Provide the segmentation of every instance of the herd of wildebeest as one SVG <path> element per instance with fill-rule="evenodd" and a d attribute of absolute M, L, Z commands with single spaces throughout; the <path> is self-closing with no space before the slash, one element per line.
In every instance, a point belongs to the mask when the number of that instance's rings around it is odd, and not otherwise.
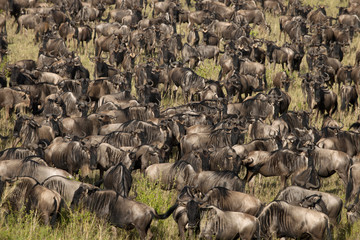
<path fill-rule="evenodd" d="M 332 118 L 334 113 L 358 112 L 358 85 L 360 81 L 360 52 L 353 61 L 353 65 L 342 65 L 344 53 L 359 30 L 360 0 L 348 0 L 348 7 L 340 7 L 337 17 L 327 16 L 325 5 L 310 6 L 299 0 L 289 0 L 286 4 L 281 0 L 198 0 L 181 3 L 177 0 L 154 1 L 130 0 L 51 0 L 47 2 L 32 0 L 0 0 L 0 55 L 3 68 L 0 78 L 0 106 L 4 111 L 3 118 L 15 121 L 13 131 L 7 136 L 1 136 L 1 141 L 11 147 L 0 152 L 0 182 L 1 210 L 4 217 L 23 208 L 37 211 L 44 224 L 55 225 L 61 209 L 85 208 L 117 227 L 137 230 L 141 239 L 151 238 L 150 224 L 153 218 L 164 219 L 172 214 L 182 239 L 192 236 L 209 239 L 242 239 L 283 237 L 320 239 L 331 238 L 333 229 L 340 223 L 342 207 L 347 209 L 347 220 L 351 225 L 360 218 L 359 192 L 360 188 L 360 122 L 355 121 L 346 131 L 342 123 Z M 133 181 L 131 173 L 138 169 L 149 181 L 156 182 L 165 190 L 177 189 L 177 201 L 163 214 L 129 196 Z M 23 34 L 33 28 L 35 46 L 39 46 L 38 58 L 8 62 L 8 33 L 6 27 L 9 23 L 17 26 L 15 34 Z M 280 176 L 282 189 L 272 202 L 264 203 L 254 196 L 256 186 L 254 178 L 258 173 L 266 177 Z M 266 11 L 279 18 L 280 33 L 286 44 L 258 38 L 250 32 L 255 28 L 270 34 L 271 28 L 265 18 Z M 288 111 L 291 100 L 288 89 L 295 86 L 291 77 L 298 73 L 307 110 Z M 346 192 L 345 203 L 337 195 L 319 191 L 322 179 L 337 173 Z M 208 58 L 221 68 L 218 79 L 207 79 L 197 74 L 196 69 Z M 84 53 L 95 65 L 93 77 L 82 63 L 78 53 Z M 280 63 L 283 70 L 276 72 L 269 86 L 266 70 L 274 67 Z M 311 119 L 320 115 L 324 119 L 321 129 L 311 125 Z M 93 170 L 100 170 L 100 179 L 92 186 L 90 177 Z M 161 107 L 164 99 L 175 103 L 174 107 Z M 299 72 L 303 61 L 307 73 Z M 238 176 L 241 170 L 247 173 L 243 179 Z M 89 41 L 94 43 L 94 50 L 87 47 Z M 181 95 L 183 104 L 176 103 Z M 69 50 L 72 44 L 76 51 Z"/>

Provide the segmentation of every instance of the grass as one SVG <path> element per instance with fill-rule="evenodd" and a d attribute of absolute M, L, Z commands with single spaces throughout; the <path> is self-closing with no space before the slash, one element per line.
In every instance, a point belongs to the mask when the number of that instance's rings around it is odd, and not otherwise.
<path fill-rule="evenodd" d="M 124 239 L 139 239 L 136 229 L 129 231 L 112 227 L 106 221 L 99 219 L 93 214 L 86 211 L 75 211 L 70 213 L 63 212 L 58 223 L 54 229 L 41 225 L 35 213 L 27 214 L 21 212 L 10 215 L 5 219 L 0 217 L 0 239 Z M 152 207 L 160 213 L 164 212 L 176 201 L 176 191 L 162 191 L 159 186 L 150 183 L 139 173 L 134 173 L 133 191 L 136 188 L 137 195 L 136 200 Z M 39 44 L 34 42 L 34 33 L 31 29 L 21 34 L 15 34 L 16 26 L 11 18 L 7 23 L 9 47 L 10 53 L 7 60 L 10 64 L 23 59 L 30 59 L 37 60 Z M 276 195 L 280 189 L 280 182 L 278 177 L 256 177 L 255 196 L 265 203 L 270 202 Z M 170 217 L 165 220 L 154 220 L 151 225 L 151 230 L 154 235 L 153 239 L 178 239 L 178 231 L 174 220 Z M 269 33 L 257 26 L 253 28 L 251 34 L 256 37 L 274 41 L 281 46 L 284 42 L 283 37 L 279 40 L 279 26 L 278 17 L 266 12 L 266 18 L 273 32 Z M 348 227 L 346 220 L 346 210 L 342 209 L 342 221 L 333 229 L 333 239 L 359 239 L 360 229 L 360 222 Z M 301 81 L 297 72 L 292 74 L 293 81 L 290 88 L 289 93 L 292 99 L 289 110 L 308 110 L 301 91 Z M 330 192 L 345 200 L 345 188 L 336 174 L 331 177 L 323 180 L 321 191 Z M 4 110 L 0 110 L 0 135 L 6 136 L 10 135 L 10 140 L 0 142 L 0 150 L 10 147 L 13 140 L 11 136 L 15 118 L 14 113 L 8 122 L 4 118 Z M 205 60 L 195 71 L 204 78 L 216 80 L 220 70 L 220 66 L 214 66 L 213 60 Z M 337 6 L 346 6 L 347 3 L 339 0 L 331 1 L 327 0 L 313 1 L 305 0 L 304 2 L 314 6 L 322 4 L 327 6 L 326 10 L 329 16 L 337 17 Z M 342 65 L 354 65 L 355 53 L 359 50 L 360 42 L 360 36 L 356 34 L 350 46 L 345 48 L 345 55 Z M 334 115 L 335 119 L 341 121 L 346 129 L 357 119 L 358 109 L 355 113 L 345 114 L 338 112 Z M 90 71 L 90 76 L 93 76 L 94 65 L 86 54 L 78 53 L 84 66 Z M 284 70 L 278 64 L 274 71 L 273 66 L 267 66 L 267 77 L 270 89 L 272 86 L 272 78 L 275 73 Z M 170 107 L 175 105 L 174 101 L 166 97 L 161 104 L 162 108 Z M 308 68 L 304 57 L 301 67 L 300 74 L 306 73 Z M 182 24 L 179 28 L 182 34 L 187 32 L 187 24 Z M 316 122 L 313 117 L 312 124 L 318 128 L 321 124 L 321 118 Z M 89 51 L 94 51 L 93 42 L 89 41 Z M 182 104 L 184 99 L 180 96 L 176 105 Z M 70 50 L 76 50 L 71 42 Z M 0 66 L 0 71 L 5 66 L 3 62 Z M 334 86 L 334 92 L 338 92 L 337 86 Z M 94 172 L 94 178 L 99 177 Z M 151 8 L 147 8 L 148 15 Z M 241 176 L 245 175 L 242 171 Z M 132 190 L 131 195 L 135 194 Z M 340 101 L 340 95 L 337 100 Z"/>

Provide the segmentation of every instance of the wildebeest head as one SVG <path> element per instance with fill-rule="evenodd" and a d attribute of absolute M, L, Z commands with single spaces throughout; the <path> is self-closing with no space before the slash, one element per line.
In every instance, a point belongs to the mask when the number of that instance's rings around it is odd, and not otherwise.
<path fill-rule="evenodd" d="M 347 220 L 350 224 L 354 224 L 356 222 L 360 219 L 360 211 L 358 202 L 358 198 L 357 201 L 357 202 L 346 207 L 347 211 Z"/>
<path fill-rule="evenodd" d="M 327 209 L 325 203 L 323 202 L 322 197 L 323 196 L 315 194 L 306 197 L 300 201 L 299 205 L 305 208 L 314 209 L 320 212 L 327 214 Z"/>
<path fill-rule="evenodd" d="M 186 205 L 188 221 L 188 228 L 193 229 L 197 229 L 195 228 L 199 227 L 200 217 L 200 210 L 199 205 L 196 201 L 192 200 L 190 200 Z"/>
<path fill-rule="evenodd" d="M 71 208 L 73 209 L 81 203 L 83 199 L 99 190 L 98 188 L 92 188 L 90 187 L 86 184 L 82 184 L 74 193 L 73 199 L 71 203 Z"/>
<path fill-rule="evenodd" d="M 194 194 L 193 189 L 189 188 L 191 187 L 185 186 L 180 193 L 177 199 L 178 202 L 180 206 L 182 206 L 186 207 L 186 212 L 188 219 L 187 227 L 191 232 L 194 231 L 199 228 L 200 218 L 200 204 Z"/>

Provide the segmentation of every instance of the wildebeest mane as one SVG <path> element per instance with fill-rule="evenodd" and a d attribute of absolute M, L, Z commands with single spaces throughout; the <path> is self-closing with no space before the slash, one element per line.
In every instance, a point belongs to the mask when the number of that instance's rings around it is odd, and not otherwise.
<path fill-rule="evenodd" d="M 159 139 L 159 135 L 160 127 L 152 123 L 148 122 L 141 121 L 137 120 L 133 120 L 126 122 L 121 125 L 120 130 L 124 131 L 125 132 L 133 132 L 138 129 L 143 131 L 145 136 L 146 136 L 146 143 L 149 144 L 155 140 L 157 140 Z"/>
<path fill-rule="evenodd" d="M 210 144 L 212 144 L 219 147 L 230 146 L 232 146 L 233 145 L 231 141 L 231 134 L 227 134 L 225 129 L 218 129 L 211 132 L 209 138 L 210 140 Z"/>
<path fill-rule="evenodd" d="M 0 152 L 0 159 L 4 159 L 2 160 L 9 159 L 24 159 L 24 158 L 35 154 L 35 152 L 30 150 L 26 148 L 9 148 Z"/>
<path fill-rule="evenodd" d="M 102 142 L 110 144 L 116 147 L 127 146 L 137 146 L 142 144 L 142 140 L 141 142 L 138 135 L 137 133 L 135 136 L 131 133 L 124 131 L 115 131 L 108 134 L 103 138 Z M 137 143 L 136 141 L 140 141 L 140 142 Z"/>
<path fill-rule="evenodd" d="M 122 159 L 125 158 L 128 153 L 128 152 L 123 150 L 117 147 L 118 151 L 114 151 L 114 149 L 107 146 L 106 151 L 108 158 L 107 160 L 109 161 L 110 165 L 115 165 L 121 162 Z"/>
<path fill-rule="evenodd" d="M 60 175 L 54 175 L 45 179 L 41 184 L 49 189 L 53 190 L 57 192 L 62 196 L 65 196 L 66 194 L 66 184 L 61 180 L 60 179 L 68 180 L 70 179 Z M 57 178 L 61 178 L 59 179 Z"/>
<path fill-rule="evenodd" d="M 129 107 L 128 109 L 130 118 L 133 119 L 142 120 L 140 121 L 145 121 L 151 118 L 155 118 L 156 117 L 153 111 L 145 106 L 135 106 L 133 107 Z"/>
<path fill-rule="evenodd" d="M 41 166 L 43 165 L 35 161 L 31 160 L 27 158 L 26 158 L 22 161 L 22 165 L 19 174 L 19 176 L 30 176 L 36 171 L 39 166 Z"/>
<path fill-rule="evenodd" d="M 228 194 L 230 193 L 228 189 L 224 187 L 215 187 L 212 189 L 215 196 L 215 198 L 219 199 L 224 198 L 230 195 Z"/>
<path fill-rule="evenodd" d="M 111 168 L 107 174 L 107 176 L 112 174 L 112 178 L 108 180 L 111 186 L 110 189 L 111 189 L 117 192 L 120 196 L 124 197 L 128 197 L 128 194 L 131 188 L 132 183 L 133 179 L 132 180 L 131 172 L 121 163 L 120 163 L 115 166 Z M 109 187 L 106 182 L 106 176 L 105 179 L 104 185 L 109 189 Z"/>
<path fill-rule="evenodd" d="M 287 209 L 282 206 L 284 202 L 282 201 L 274 201 L 270 203 L 262 210 L 262 211 L 258 217 L 260 224 L 261 233 L 267 233 L 272 223 L 277 221 L 279 226 L 285 226 L 289 225 L 285 222 L 286 218 L 286 210 Z M 270 236 L 264 236 L 267 237 L 272 237 Z M 276 236 L 279 237 L 281 236 Z"/>
<path fill-rule="evenodd" d="M 169 171 L 167 179 L 168 179 L 167 183 L 172 185 L 173 184 L 175 180 L 181 172 L 183 172 L 185 168 L 189 165 L 191 164 L 185 161 L 181 160 L 174 163 L 171 167 Z"/>
<path fill-rule="evenodd" d="M 108 217 L 110 213 L 111 215 L 110 209 L 113 204 L 117 199 L 117 194 L 113 191 L 105 191 L 95 190 L 88 195 L 86 199 L 86 206 L 89 210 L 94 212 L 101 217 Z"/>
<path fill-rule="evenodd" d="M 213 227 L 212 231 L 215 233 L 217 233 L 226 232 L 227 228 L 228 228 L 222 220 L 222 218 L 217 215 L 217 211 L 215 209 L 211 208 L 212 209 L 207 210 L 204 217 L 201 218 L 206 218 L 206 220 L 213 224 L 211 226 Z M 239 234 L 237 234 L 234 238 L 234 239 L 238 239 L 239 238 Z"/>
<path fill-rule="evenodd" d="M 22 177 L 16 177 L 13 179 L 9 179 L 8 182 L 13 185 L 9 187 L 7 193 L 2 202 L 3 204 L 7 204 L 7 208 L 18 211 L 22 207 L 25 202 L 26 197 L 28 196 L 33 187 L 39 184 L 34 178 L 28 176 L 24 176 Z M 5 189 L 3 188 L 0 196 L 4 194 Z"/>
<path fill-rule="evenodd" d="M 90 164 L 90 159 L 86 157 L 86 153 L 83 149 L 80 143 L 81 142 L 72 142 L 71 150 L 70 152 L 70 156 L 66 156 L 69 157 L 70 157 L 70 159 L 74 164 L 75 166 L 80 167 L 83 163 L 87 163 Z"/>
<path fill-rule="evenodd" d="M 205 183 L 212 184 L 213 187 L 210 188 L 217 187 L 217 186 L 224 187 L 226 188 L 227 186 L 231 187 L 231 190 L 244 192 L 244 186 L 245 188 L 244 182 L 240 179 L 238 175 L 232 171 L 213 171 L 212 173 L 205 182 Z M 225 185 L 224 183 L 225 180 Z"/>
<path fill-rule="evenodd" d="M 301 169 L 305 167 L 307 168 L 307 161 L 303 162 L 303 157 L 296 153 L 295 153 L 288 151 L 285 152 L 285 156 L 281 156 L 281 154 L 285 151 L 275 151 L 275 152 L 271 154 L 269 161 L 270 165 L 269 164 L 270 168 L 274 169 L 278 168 L 278 164 L 281 163 L 288 168 L 290 172 L 294 172 Z"/>

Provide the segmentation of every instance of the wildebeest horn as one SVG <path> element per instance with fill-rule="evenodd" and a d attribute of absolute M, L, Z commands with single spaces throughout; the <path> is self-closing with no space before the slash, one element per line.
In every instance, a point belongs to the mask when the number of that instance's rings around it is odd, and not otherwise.
<path fill-rule="evenodd" d="M 153 85 L 154 87 L 154 82 L 153 81 L 149 79 L 150 80 L 147 80 L 148 85 L 152 87 Z"/>
<path fill-rule="evenodd" d="M 45 141 L 41 140 L 41 142 L 40 140 L 38 144 L 39 148 L 45 149 L 46 147 L 47 149 L 48 143 Z"/>
<path fill-rule="evenodd" d="M 193 199 L 194 197 L 194 196 L 192 192 L 190 191 L 190 187 L 187 188 L 187 192 Z"/>
<path fill-rule="evenodd" d="M 40 125 L 34 120 L 30 120 L 29 125 L 33 127 L 38 127 L 39 129 Z"/>
<path fill-rule="evenodd" d="M 164 143 L 163 150 L 166 152 L 170 150 L 170 149 L 169 145 L 165 144 Z"/>

